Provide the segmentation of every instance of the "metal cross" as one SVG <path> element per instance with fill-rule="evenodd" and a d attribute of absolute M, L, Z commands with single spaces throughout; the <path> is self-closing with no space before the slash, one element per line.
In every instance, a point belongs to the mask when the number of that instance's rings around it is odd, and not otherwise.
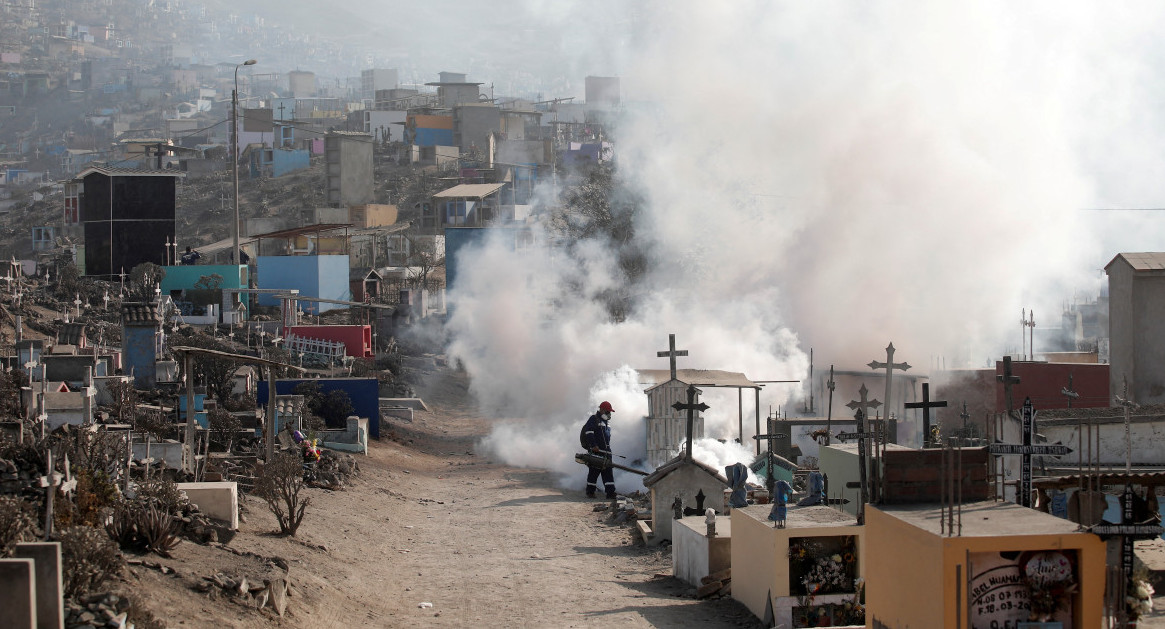
<path fill-rule="evenodd" d="M 669 357 L 670 363 L 670 376 L 673 381 L 677 376 L 677 363 L 676 358 L 679 356 L 688 356 L 688 350 L 675 350 L 675 334 L 669 334 L 669 350 L 656 352 L 658 357 Z"/>
<path fill-rule="evenodd" d="M 772 468 L 773 462 L 773 440 L 779 438 L 785 438 L 790 435 L 782 433 L 775 433 L 776 426 L 774 418 L 770 417 L 767 421 L 768 425 L 768 434 L 753 435 L 756 441 L 767 440 L 766 465 L 766 475 L 767 473 L 766 486 L 771 497 L 774 491 L 775 481 Z"/>
<path fill-rule="evenodd" d="M 1123 407 L 1124 415 L 1126 450 L 1126 459 L 1125 472 L 1127 477 L 1131 472 L 1131 445 L 1130 422 L 1130 409 L 1139 407 L 1129 399 L 1128 393 L 1127 376 L 1122 376 L 1123 388 L 1123 396 L 1116 397 L 1118 404 Z"/>
<path fill-rule="evenodd" d="M 897 421 L 891 418 L 891 386 L 892 372 L 896 369 L 902 371 L 907 371 L 911 367 L 907 362 L 897 363 L 892 362 L 895 351 L 892 341 L 886 348 L 887 357 L 886 362 L 871 361 L 868 365 L 872 370 L 885 369 L 886 373 L 885 401 L 887 414 L 888 438 L 890 442 L 897 443 Z"/>
<path fill-rule="evenodd" d="M 1024 333 L 1021 339 L 1021 352 L 1023 349 L 1023 341 L 1026 340 L 1029 344 L 1029 351 L 1028 358 L 1034 361 L 1034 329 L 1035 325 L 1034 316 L 1034 310 L 1030 311 L 1028 315 L 1025 315 L 1025 309 L 1021 309 L 1021 326 Z M 1031 328 L 1030 332 L 1026 329 Z"/>
<path fill-rule="evenodd" d="M 868 389 L 863 383 L 859 390 L 860 400 L 847 402 L 847 407 L 856 410 L 855 418 L 858 423 L 858 443 L 859 469 L 861 489 L 861 503 L 858 508 L 858 524 L 864 523 L 864 513 L 865 505 L 869 499 L 869 493 L 867 479 L 867 443 L 866 436 L 868 432 L 867 417 L 868 409 L 880 407 L 881 401 L 867 399 Z M 890 353 L 892 357 L 892 344 Z"/>
<path fill-rule="evenodd" d="M 1062 389 L 1061 394 L 1065 396 L 1067 399 L 1068 408 L 1072 408 L 1072 401 L 1079 398 L 1079 393 L 1073 389 L 1073 374 L 1070 372 L 1068 385 Z"/>
<path fill-rule="evenodd" d="M 1012 361 L 1010 356 L 1003 356 L 1003 374 L 996 376 L 998 382 L 1002 382 L 1004 385 L 1007 408 L 1007 412 L 1010 418 L 1013 411 L 1012 390 L 1012 385 L 1021 383 L 1021 378 L 1012 374 Z"/>
<path fill-rule="evenodd" d="M 690 384 L 687 389 L 687 396 L 688 400 L 687 404 L 677 401 L 671 407 L 678 411 L 687 410 L 687 439 L 685 455 L 686 459 L 692 460 L 693 424 L 696 410 L 702 412 L 710 407 L 702 402 L 698 404 L 695 403 L 696 387 Z"/>
<path fill-rule="evenodd" d="M 933 444 L 930 433 L 930 409 L 947 407 L 947 401 L 931 401 L 929 395 L 929 383 L 922 383 L 922 401 L 905 403 L 903 408 L 912 409 L 922 409 L 923 417 L 923 447 L 926 448 L 928 443 Z"/>
<path fill-rule="evenodd" d="M 827 410 L 827 423 L 825 441 L 824 445 L 830 445 L 832 402 L 833 393 L 836 387 L 836 384 L 834 380 L 834 367 L 831 363 L 830 372 L 830 377 L 826 384 L 829 391 L 829 396 Z"/>
<path fill-rule="evenodd" d="M 962 439 L 968 439 L 967 430 L 967 423 L 970 418 L 970 415 L 967 409 L 967 403 L 965 400 L 963 403 L 963 409 L 959 416 L 962 421 Z M 964 442 L 960 442 L 960 446 L 964 445 Z"/>

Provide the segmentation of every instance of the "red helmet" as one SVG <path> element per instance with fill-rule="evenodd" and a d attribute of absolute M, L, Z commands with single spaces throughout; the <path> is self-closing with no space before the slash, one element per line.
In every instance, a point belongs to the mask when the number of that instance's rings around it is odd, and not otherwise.
<path fill-rule="evenodd" d="M 612 413 L 614 412 L 613 408 L 610 402 L 604 400 L 599 406 L 599 410 Z"/>

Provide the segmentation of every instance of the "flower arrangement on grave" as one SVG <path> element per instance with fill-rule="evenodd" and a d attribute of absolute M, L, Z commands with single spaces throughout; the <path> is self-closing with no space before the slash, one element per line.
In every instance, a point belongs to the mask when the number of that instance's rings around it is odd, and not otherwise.
<path fill-rule="evenodd" d="M 854 551 L 852 538 L 845 538 L 839 542 L 828 544 L 821 538 L 795 538 L 790 541 L 789 557 L 790 561 L 790 575 L 794 583 L 799 581 L 804 587 L 806 594 L 810 597 L 823 594 L 844 593 L 853 591 L 854 581 L 856 574 L 856 555 Z"/>
<path fill-rule="evenodd" d="M 1156 591 L 1148 581 L 1148 571 L 1144 564 L 1138 564 L 1131 580 L 1126 598 L 1126 602 L 1131 620 L 1135 620 L 1152 612 L 1153 608 L 1152 597 Z"/>
<path fill-rule="evenodd" d="M 865 625 L 864 594 L 864 580 L 859 577 L 854 580 L 854 586 L 855 592 L 852 598 L 846 600 L 834 608 L 834 622 L 840 625 Z"/>
<path fill-rule="evenodd" d="M 1022 567 L 1024 581 L 1029 591 L 1030 613 L 1029 621 L 1049 622 L 1059 609 L 1070 609 L 1072 596 L 1077 592 L 1078 586 L 1074 578 L 1074 569 L 1072 560 L 1065 553 L 1058 551 L 1031 552 L 1021 557 L 1020 563 Z"/>

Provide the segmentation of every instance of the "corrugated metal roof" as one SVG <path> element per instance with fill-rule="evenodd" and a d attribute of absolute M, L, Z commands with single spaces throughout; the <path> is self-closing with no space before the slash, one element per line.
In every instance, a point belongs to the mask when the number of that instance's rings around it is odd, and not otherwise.
<path fill-rule="evenodd" d="M 1128 264 L 1136 271 L 1152 271 L 1165 270 L 1165 252 L 1140 252 L 1136 253 L 1120 253 L 1104 268 L 1106 269 L 1119 259 L 1123 259 Z"/>
<path fill-rule="evenodd" d="M 102 166 L 88 166 L 77 175 L 78 180 L 90 174 L 95 173 L 102 174 L 108 176 L 167 176 L 185 178 L 186 174 L 185 172 L 167 169 L 147 169 L 125 168 Z"/>
<path fill-rule="evenodd" d="M 697 386 L 724 387 L 761 388 L 761 385 L 750 380 L 742 373 L 713 370 L 689 369 L 677 369 L 676 379 L 686 384 L 693 384 Z M 638 369 L 640 383 L 648 387 L 668 382 L 671 377 L 670 370 Z"/>
<path fill-rule="evenodd" d="M 491 195 L 501 189 L 506 184 L 461 184 L 449 189 L 437 193 L 432 196 L 435 198 L 479 198 Z"/>

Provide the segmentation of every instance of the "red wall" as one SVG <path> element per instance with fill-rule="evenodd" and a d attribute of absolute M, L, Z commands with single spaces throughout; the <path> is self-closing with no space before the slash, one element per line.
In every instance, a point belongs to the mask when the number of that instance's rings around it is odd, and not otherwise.
<path fill-rule="evenodd" d="M 1013 407 L 1018 410 L 1026 397 L 1030 397 L 1035 409 L 1062 409 L 1068 407 L 1068 399 L 1060 392 L 1068 385 L 1069 375 L 1073 376 L 1073 388 L 1080 396 L 1072 401 L 1072 408 L 1099 407 L 1110 407 L 1109 376 L 1109 364 L 1099 364 L 1026 362 L 1012 361 L 1012 374 L 1021 378 L 1021 382 L 1013 386 Z M 995 397 L 996 412 L 1005 412 L 1007 405 L 1003 383 L 998 382 Z M 996 361 L 996 376 L 1001 376 L 1003 372 L 1003 361 Z"/>
<path fill-rule="evenodd" d="M 285 338 L 293 333 L 297 336 L 315 339 L 344 342 L 347 356 L 360 357 L 373 357 L 371 337 L 371 327 L 367 325 L 301 325 L 285 327 L 283 333 Z"/>

